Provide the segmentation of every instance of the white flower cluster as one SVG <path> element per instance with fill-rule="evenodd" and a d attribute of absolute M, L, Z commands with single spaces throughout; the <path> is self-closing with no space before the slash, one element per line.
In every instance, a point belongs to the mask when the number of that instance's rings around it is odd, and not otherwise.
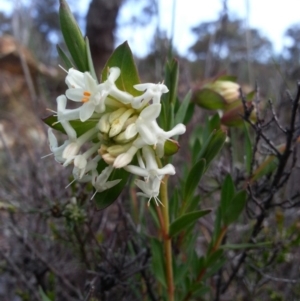
<path fill-rule="evenodd" d="M 68 138 L 60 147 L 51 129 L 48 130 L 50 148 L 57 161 L 65 166 L 73 164 L 73 172 L 74 180 L 92 183 L 97 193 L 111 188 L 119 183 L 122 179 L 108 180 L 114 168 L 123 168 L 130 173 L 140 176 L 144 180 L 136 180 L 136 184 L 142 191 L 139 195 L 146 196 L 150 201 L 153 197 L 157 205 L 159 201 L 158 197 L 161 182 L 164 175 L 175 175 L 175 169 L 173 165 L 169 164 L 159 169 L 155 156 L 161 158 L 164 154 L 164 147 L 165 141 L 173 136 L 185 133 L 185 126 L 181 124 L 176 125 L 173 129 L 167 132 L 160 128 L 156 121 L 161 111 L 160 99 L 162 94 L 168 92 L 168 88 L 163 84 L 154 84 L 150 83 L 134 85 L 134 89 L 144 93 L 136 97 L 117 88 L 115 82 L 120 75 L 120 69 L 116 67 L 111 67 L 106 81 L 100 84 L 87 72 L 83 73 L 71 68 L 66 78 L 67 89 L 66 95 L 62 95 L 57 98 L 57 119 L 64 129 Z M 73 120 L 79 120 L 84 123 L 89 120 L 94 121 L 96 125 L 78 137 L 76 132 L 69 122 Z M 71 110 L 66 108 L 67 99 L 83 104 L 79 107 Z M 96 168 L 101 158 L 109 165 L 99 173 Z M 136 154 L 139 166 L 129 165 Z M 82 151 L 82 146 L 88 144 L 89 149 Z"/>

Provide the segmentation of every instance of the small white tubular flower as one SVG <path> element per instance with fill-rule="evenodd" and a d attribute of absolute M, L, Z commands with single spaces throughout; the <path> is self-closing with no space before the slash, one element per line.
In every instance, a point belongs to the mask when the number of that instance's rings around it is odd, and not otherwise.
<path fill-rule="evenodd" d="M 135 146 L 133 145 L 124 153 L 119 155 L 114 161 L 113 166 L 116 168 L 122 168 L 127 165 L 131 162 L 134 156 L 138 150 L 139 149 Z"/>
<path fill-rule="evenodd" d="M 136 180 L 135 181 L 136 186 L 142 190 L 143 191 L 137 193 L 138 196 L 142 196 L 148 198 L 148 207 L 150 204 L 150 202 L 152 198 L 154 199 L 157 206 L 159 206 L 159 204 L 163 205 L 158 196 L 159 196 L 160 182 L 161 180 L 158 178 L 153 178 L 148 181 Z"/>
<path fill-rule="evenodd" d="M 64 163 L 65 160 L 62 155 L 64 150 L 70 141 L 66 140 L 63 145 L 59 146 L 58 147 L 58 142 L 51 128 L 49 128 L 48 131 L 48 135 L 49 145 L 50 149 L 54 156 L 56 161 L 59 163 Z"/>
<path fill-rule="evenodd" d="M 174 175 L 175 173 L 175 169 L 173 165 L 172 164 L 168 164 L 162 168 L 158 168 L 158 165 L 156 161 L 154 151 L 148 146 L 144 146 L 142 150 L 145 163 L 141 159 L 141 158 L 138 160 L 140 167 L 133 165 L 129 165 L 124 167 L 125 170 L 136 175 L 144 177 L 146 182 L 154 178 L 156 178 L 160 179 L 165 175 Z"/>
<path fill-rule="evenodd" d="M 79 111 L 66 109 L 67 99 L 64 95 L 60 95 L 62 96 L 57 97 L 57 117 L 58 121 L 63 127 L 66 133 L 71 141 L 76 140 L 77 136 L 76 132 L 70 124 L 68 120 L 78 119 L 79 113 Z"/>
<path fill-rule="evenodd" d="M 157 140 L 155 144 L 156 152 L 159 158 L 162 158 L 164 154 L 164 145 L 166 140 L 170 140 L 171 137 L 179 135 L 184 134 L 186 130 L 186 128 L 184 124 L 177 124 L 174 128 L 169 131 L 165 131 L 159 127 L 159 126 L 156 121 L 155 121 L 151 123 L 151 127 L 150 127 L 152 132 L 155 133 Z"/>
<path fill-rule="evenodd" d="M 92 138 L 96 135 L 98 131 L 97 127 L 96 127 L 89 130 L 75 140 L 68 144 L 66 148 L 64 149 L 62 157 L 67 160 L 64 162 L 64 166 L 66 166 L 71 163 L 71 162 L 75 157 L 78 153 L 83 144 L 87 142 L 92 140 Z"/>
<path fill-rule="evenodd" d="M 74 169 L 77 169 L 76 173 L 78 174 L 78 178 L 81 179 L 85 173 L 89 171 L 88 169 L 87 171 L 88 163 L 88 159 L 97 151 L 100 146 L 100 143 L 98 143 L 92 146 L 92 147 L 82 154 L 75 156 L 74 161 Z M 97 166 L 97 162 L 94 161 L 94 166 L 90 164 L 89 168 L 93 167 L 95 170 Z"/>
<path fill-rule="evenodd" d="M 96 191 L 95 192 L 91 199 L 93 199 L 96 194 L 96 193 L 101 192 L 105 190 L 109 189 L 118 184 L 121 180 L 121 179 L 111 181 L 107 181 L 110 176 L 113 170 L 113 166 L 110 165 L 104 169 L 93 181 L 93 183 L 92 183 Z"/>
<path fill-rule="evenodd" d="M 135 124 L 136 124 L 136 128 L 141 137 L 145 142 L 146 144 L 151 145 L 156 144 L 157 140 L 156 133 L 152 131 L 151 127 L 151 123 L 156 120 L 156 119 L 159 115 L 161 110 L 161 104 L 154 104 L 145 108 L 140 114 Z"/>
<path fill-rule="evenodd" d="M 95 79 L 88 72 L 82 73 L 71 68 L 68 73 L 66 78 L 66 82 L 69 87 L 66 92 L 66 96 L 71 100 L 77 102 L 81 102 L 84 104 L 80 107 L 79 114 L 80 120 L 83 122 L 90 118 L 93 114 L 96 109 L 97 114 L 105 111 L 105 97 L 108 95 L 103 96 L 100 89 L 100 85 L 98 85 Z"/>
<path fill-rule="evenodd" d="M 134 110 L 133 109 L 129 109 L 127 110 L 117 118 L 113 120 L 113 121 L 111 124 L 111 128 L 109 132 L 109 137 L 113 137 L 119 134 L 122 130 L 125 123 L 128 119 L 134 112 Z"/>
<path fill-rule="evenodd" d="M 138 109 L 146 105 L 152 98 L 153 104 L 159 104 L 160 102 L 161 95 L 168 92 L 169 91 L 167 87 L 165 85 L 160 83 L 156 84 L 150 83 L 146 83 L 144 84 L 140 84 L 134 85 L 134 88 L 139 91 L 145 91 L 145 93 L 139 96 L 135 97 L 132 103 L 133 108 Z"/>

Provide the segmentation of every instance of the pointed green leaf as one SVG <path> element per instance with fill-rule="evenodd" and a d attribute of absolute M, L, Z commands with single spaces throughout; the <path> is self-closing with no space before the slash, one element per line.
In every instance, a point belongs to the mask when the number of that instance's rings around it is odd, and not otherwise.
<path fill-rule="evenodd" d="M 220 258 L 216 263 L 211 266 L 210 266 L 208 270 L 203 278 L 203 280 L 207 279 L 211 277 L 217 273 L 222 267 L 226 262 L 229 259 L 225 258 Z"/>
<path fill-rule="evenodd" d="M 152 268 L 156 279 L 165 287 L 167 287 L 166 281 L 165 268 L 165 263 L 164 254 L 162 246 L 163 245 L 160 241 L 155 238 L 151 238 L 151 244 L 152 264 Z"/>
<path fill-rule="evenodd" d="M 87 57 L 89 69 L 91 76 L 93 77 L 97 84 L 98 84 L 98 80 L 95 70 L 93 62 L 91 53 L 89 41 L 87 36 L 85 39 L 86 45 Z"/>
<path fill-rule="evenodd" d="M 229 173 L 226 177 L 222 186 L 221 195 L 221 204 L 220 202 L 221 211 L 222 213 L 226 212 L 227 209 L 230 205 L 233 198 L 235 194 L 235 189 L 233 181 L 230 174 Z"/>
<path fill-rule="evenodd" d="M 220 258 L 223 254 L 223 250 L 219 249 L 217 250 L 211 254 L 209 254 L 205 260 L 205 266 L 208 267 L 209 267 L 215 264 Z"/>
<path fill-rule="evenodd" d="M 84 122 L 82 122 L 79 120 L 74 120 L 70 121 L 71 126 L 73 127 L 76 132 L 78 137 L 85 133 L 87 131 L 95 127 L 97 124 L 99 120 L 97 119 L 92 119 L 92 118 Z M 47 124 L 47 125 L 54 129 L 66 134 L 61 124 L 59 123 L 57 123 L 57 117 L 53 115 L 51 115 L 41 120 Z"/>
<path fill-rule="evenodd" d="M 206 161 L 206 169 L 210 163 L 219 152 L 222 148 L 225 142 L 227 136 L 225 131 L 224 133 L 222 129 L 215 131 L 214 131 L 209 138 L 205 143 L 202 148 L 199 154 L 199 158 L 204 158 Z"/>
<path fill-rule="evenodd" d="M 222 215 L 224 224 L 227 226 L 236 221 L 242 212 L 245 206 L 247 198 L 247 194 L 245 190 L 242 190 L 237 193 L 231 201 L 229 206 L 227 206 L 226 210 Z"/>
<path fill-rule="evenodd" d="M 180 284 L 185 277 L 187 277 L 189 266 L 187 264 L 183 264 L 179 265 L 178 266 L 174 264 L 174 284 Z"/>
<path fill-rule="evenodd" d="M 173 222 L 171 224 L 169 230 L 169 236 L 172 237 L 178 234 L 185 229 L 190 226 L 194 223 L 201 217 L 202 217 L 211 212 L 211 210 L 209 209 L 205 209 L 207 210 L 204 210 L 192 212 L 185 214 L 177 219 Z"/>
<path fill-rule="evenodd" d="M 233 250 L 248 249 L 252 249 L 264 247 L 268 247 L 272 246 L 273 243 L 271 242 L 261 242 L 259 243 L 251 243 L 233 244 L 225 244 L 221 246 L 220 247 L 220 248 L 225 250 L 226 249 Z"/>
<path fill-rule="evenodd" d="M 206 166 L 206 161 L 205 159 L 201 159 L 195 164 L 189 173 L 185 184 L 184 193 L 184 199 L 187 200 L 191 198 L 193 196 L 196 189 L 199 184 L 199 182 L 201 178 L 204 173 Z"/>
<path fill-rule="evenodd" d="M 254 171 L 252 176 L 250 180 L 249 181 L 250 184 L 266 175 L 268 175 L 274 172 L 278 165 L 278 159 L 276 156 L 272 155 L 269 155 L 264 162 L 260 164 L 258 168 Z"/>
<path fill-rule="evenodd" d="M 102 72 L 102 82 L 106 80 L 108 76 L 108 71 L 110 67 L 116 67 L 120 68 L 121 72 L 120 77 L 115 81 L 116 85 L 120 90 L 125 91 L 129 93 L 134 96 L 138 96 L 142 93 L 133 88 L 133 86 L 140 83 L 140 81 L 136 67 L 131 50 L 127 42 L 124 43 L 117 47 L 107 62 Z"/>
<path fill-rule="evenodd" d="M 42 301 L 52 301 L 45 293 L 42 288 L 43 287 L 39 286 L 39 293 L 41 297 Z"/>
<path fill-rule="evenodd" d="M 72 58 L 75 63 L 78 70 L 82 72 L 89 71 L 86 48 L 85 42 L 83 36 L 79 27 L 66 1 L 64 0 L 60 0 L 59 14 L 60 24 L 61 30 L 67 47 L 70 53 Z"/>
<path fill-rule="evenodd" d="M 189 91 L 182 102 L 180 106 L 175 115 L 175 124 L 182 123 L 184 123 L 188 108 L 191 100 L 192 93 L 193 92 Z"/>
<path fill-rule="evenodd" d="M 169 90 L 169 92 L 170 93 L 166 94 L 168 98 L 169 99 L 168 104 L 172 104 L 174 105 L 176 101 L 177 89 L 178 85 L 179 67 L 178 60 L 173 58 L 171 61 L 167 62 L 165 70 L 166 70 L 165 81 L 165 83 Z"/>
<path fill-rule="evenodd" d="M 74 67 L 74 66 L 71 60 L 70 59 L 60 47 L 61 46 L 57 45 L 56 46 L 59 56 L 64 63 L 65 65 L 66 70 L 70 70 L 69 69 Z"/>
<path fill-rule="evenodd" d="M 223 97 L 219 94 L 211 89 L 207 88 L 201 88 L 203 89 L 195 90 L 193 94 L 192 99 L 195 103 L 201 107 L 206 109 L 213 110 L 224 109 L 226 103 Z"/>
<path fill-rule="evenodd" d="M 218 238 L 220 234 L 221 230 L 222 218 L 221 209 L 219 206 L 216 212 L 215 223 L 214 221 L 213 236 L 210 245 L 209 249 L 211 249 Z"/>

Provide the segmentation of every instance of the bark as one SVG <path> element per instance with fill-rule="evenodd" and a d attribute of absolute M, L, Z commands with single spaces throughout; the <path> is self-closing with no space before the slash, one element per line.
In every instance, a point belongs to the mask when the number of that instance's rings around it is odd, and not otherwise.
<path fill-rule="evenodd" d="M 117 24 L 117 18 L 119 10 L 124 0 L 92 0 L 87 14 L 86 33 L 89 39 L 90 43 L 91 51 L 96 71 L 99 75 L 107 60 L 111 54 L 114 49 L 114 32 L 116 28 Z"/>

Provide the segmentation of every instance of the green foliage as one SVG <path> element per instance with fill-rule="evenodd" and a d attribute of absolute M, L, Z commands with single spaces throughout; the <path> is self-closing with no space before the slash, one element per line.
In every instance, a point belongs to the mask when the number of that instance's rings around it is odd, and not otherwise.
<path fill-rule="evenodd" d="M 169 230 L 169 236 L 172 237 L 177 235 L 184 230 L 195 223 L 198 219 L 206 215 L 212 211 L 210 210 L 202 210 L 200 211 L 196 211 L 184 214 L 173 222 L 171 224 Z"/>
<path fill-rule="evenodd" d="M 119 89 L 127 92 L 135 96 L 139 96 L 140 92 L 136 90 L 133 86 L 140 83 L 139 77 L 133 57 L 131 50 L 127 42 L 123 43 L 116 48 L 111 56 L 108 60 L 102 72 L 102 82 L 106 80 L 108 76 L 108 72 L 110 67 L 117 67 L 121 69 L 121 74 L 116 81 L 116 85 Z"/>
<path fill-rule="evenodd" d="M 247 198 L 247 194 L 246 191 L 242 190 L 242 191 L 237 192 L 232 199 L 230 199 L 229 203 L 226 207 L 224 211 L 222 211 L 222 218 L 225 225 L 227 226 L 236 221 L 242 212 L 245 206 Z M 223 200 L 221 198 L 221 205 Z"/>
<path fill-rule="evenodd" d="M 187 177 L 187 179 L 185 183 L 184 192 L 184 199 L 186 200 L 191 200 L 197 187 L 201 179 L 201 178 L 205 171 L 206 167 L 206 161 L 205 159 L 201 159 L 193 166 Z"/>
<path fill-rule="evenodd" d="M 152 262 L 152 269 L 155 276 L 158 281 L 165 287 L 167 287 L 166 277 L 165 270 L 165 263 L 163 247 L 161 242 L 155 238 L 151 238 L 151 242 Z"/>
<path fill-rule="evenodd" d="M 204 88 L 198 90 L 194 92 L 193 99 L 193 101 L 201 107 L 205 109 L 213 110 L 224 109 L 225 107 L 225 101 L 223 97 L 218 93 L 208 88 Z"/>
<path fill-rule="evenodd" d="M 89 71 L 89 68 L 87 55 L 86 44 L 80 29 L 66 1 L 64 0 L 60 0 L 59 14 L 60 24 L 61 29 L 66 45 L 73 60 L 78 70 L 82 72 Z"/>

